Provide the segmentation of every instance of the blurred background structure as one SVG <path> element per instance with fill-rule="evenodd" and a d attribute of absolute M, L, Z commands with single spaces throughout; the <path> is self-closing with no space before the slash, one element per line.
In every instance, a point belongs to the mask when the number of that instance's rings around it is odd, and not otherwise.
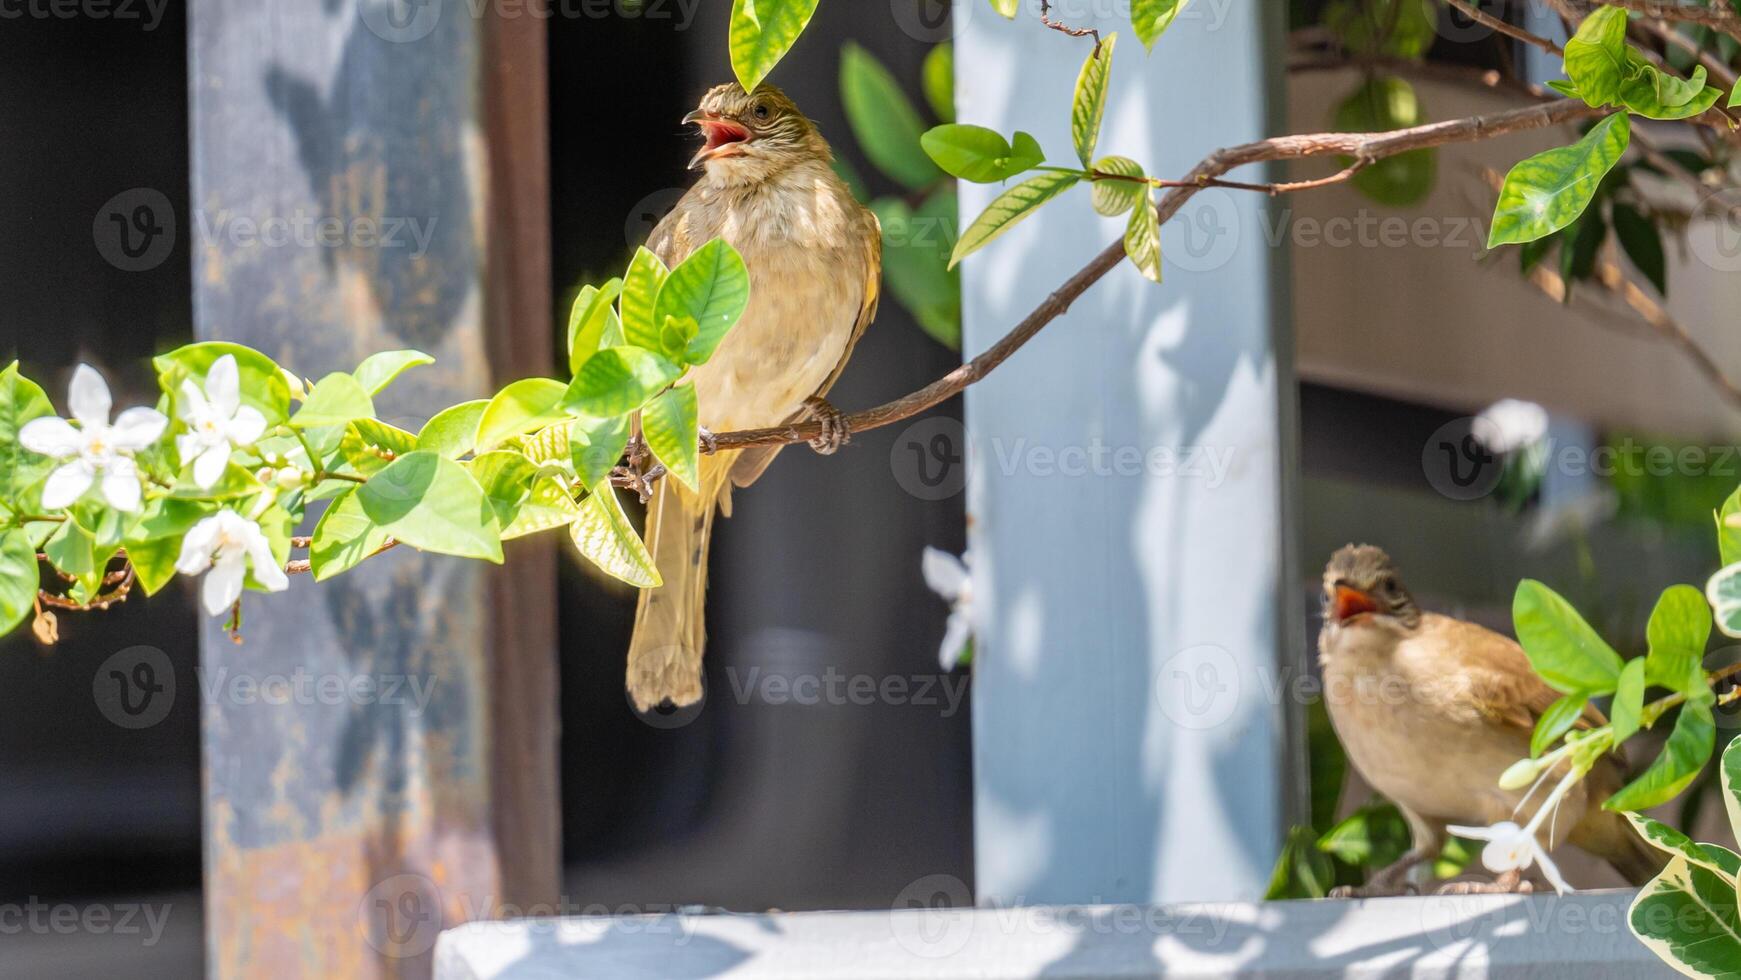
<path fill-rule="evenodd" d="M 450 365 L 453 391 L 522 359 L 549 358 L 577 288 L 612 276 L 686 185 L 694 135 L 678 122 L 706 88 L 725 78 L 725 4 L 651 0 L 564 6 L 549 19 L 506 19 L 503 5 L 431 0 L 464 30 L 456 47 L 395 41 L 359 12 L 377 0 L 282 0 L 249 28 L 306 63 L 253 66 L 243 93 L 212 87 L 194 66 L 218 62 L 198 19 L 224 2 L 135 4 L 139 17 L 28 16 L 0 22 L 0 360 L 17 356 L 58 402 L 76 362 L 98 365 L 128 403 L 152 391 L 149 356 L 194 338 L 197 294 L 211 301 L 225 256 L 298 270 L 301 295 L 326 297 L 319 359 L 337 350 L 358 279 L 432 288 L 373 293 L 368 316 L 414 347 L 425 329 L 459 321 L 492 357 Z M 529 765 L 516 774 L 514 746 L 428 743 L 482 769 L 449 777 L 484 801 L 513 773 L 562 861 L 524 896 L 555 911 L 883 908 L 912 899 L 970 901 L 977 889 L 970 673 L 938 665 L 946 608 L 919 577 L 924 545 L 960 554 L 969 538 L 964 478 L 921 469 L 966 466 L 960 403 L 921 423 L 864 434 L 831 460 L 794 447 L 719 527 L 712 578 L 707 703 L 698 711 L 636 716 L 620 686 L 634 597 L 565 553 L 541 572 L 556 612 L 543 647 L 496 638 L 460 652 L 477 685 L 457 715 L 475 736 L 509 713 L 494 666 L 554 655 Z M 1585 288 L 1566 305 L 1483 256 L 1484 168 L 1518 158 L 1520 142 L 1443 152 L 1429 195 L 1399 207 L 1337 187 L 1197 230 L 1232 235 L 1232 254 L 1266 270 L 1273 360 L 1260 402 L 1230 402 L 1230 376 L 1176 375 L 1172 393 L 1204 419 L 1257 403 L 1273 442 L 1257 473 L 1276 509 L 1258 518 L 1271 612 L 1237 654 L 1281 679 L 1310 675 L 1317 567 L 1334 547 L 1359 539 L 1389 548 L 1426 605 L 1507 628 L 1511 590 L 1524 575 L 1551 581 L 1617 643 L 1639 648 L 1650 601 L 1664 586 L 1709 572 L 1709 512 L 1741 479 L 1738 411 L 1667 346 Z M 0 977 L 196 976 L 214 948 L 262 975 L 275 966 L 207 933 L 207 902 L 230 923 L 300 887 L 298 864 L 215 895 L 211 806 L 226 785 L 278 785 L 224 745 L 230 722 L 274 711 L 212 686 L 214 663 L 259 664 L 300 615 L 358 623 L 378 611 L 419 621 L 418 587 L 398 581 L 346 613 L 296 596 L 242 648 L 231 648 L 180 587 L 100 616 L 65 617 L 53 648 L 21 632 L 0 643 L 0 889 Z M 254 137 L 297 150 L 270 179 L 311 200 L 381 203 L 319 163 L 377 138 L 411 160 L 413 96 L 432 88 L 460 96 L 431 131 L 498 166 L 484 202 L 429 189 L 478 186 L 477 156 L 433 157 L 408 174 L 413 214 L 444 248 L 385 275 L 376 255 L 291 243 L 289 258 L 235 242 L 194 182 L 219 187 L 224 130 L 197 131 L 192 87 L 210 107 L 260 105 Z M 854 139 L 841 99 L 842 44 L 856 41 L 921 106 L 926 59 L 941 41 L 1005 30 L 979 0 L 952 26 L 940 0 L 824 1 L 815 25 L 775 77 L 819 123 L 870 197 L 911 197 Z M 1261 848 L 1227 881 L 1246 891 L 1307 807 L 1308 786 L 1290 759 L 1332 765 L 1335 743 L 1309 737 L 1307 704 L 1276 706 L 1264 749 L 1236 745 L 1229 756 L 1266 810 L 1240 832 Z M 934 339 L 940 314 L 887 301 L 833 397 L 848 409 L 882 402 L 944 373 L 960 355 Z M 1741 340 L 1720 330 L 1741 265 L 1722 228 L 1670 252 L 1671 307 L 1720 363 L 1735 363 Z M 521 297 L 515 347 L 489 331 L 507 309 L 442 286 L 503 282 L 472 249 L 496 237 L 507 201 L 534 202 L 548 225 L 538 297 Z M 1540 406 L 1517 465 L 1471 493 L 1440 448 L 1460 445 L 1470 417 L 1505 398 Z M 1325 128 L 1361 74 L 1304 69 L 1253 83 L 1252 117 L 1295 132 Z M 998 532 L 1016 538 L 1050 520 L 1124 538 L 1132 562 L 1177 560 L 1138 520 L 1052 477 L 1055 497 Z M 1173 355 L 1174 329 L 1214 330 L 1168 305 L 1124 356 L 1088 366 L 1107 375 L 1107 402 L 1049 403 L 1043 387 L 1017 391 L 1051 416 L 1088 417 L 1138 393 L 1111 383 Z M 524 145 L 483 134 L 500 106 L 468 103 L 470 94 L 509 91 L 514 70 L 546 74 L 547 129 Z M 1020 651 L 1072 664 L 1082 651 L 1006 606 L 999 642 L 975 651 L 981 662 Z M 1433 58 L 1482 69 L 1518 55 L 1509 41 L 1448 26 L 1433 43 Z M 1039 864 L 1018 870 L 1070 902 L 1124 897 L 1067 891 L 1069 854 L 1014 835 L 1003 844 Z M 328 896 L 352 932 L 335 939 L 393 976 L 406 964 L 370 953 L 366 894 Z M 1418 88 L 1429 119 L 1497 107 L 1499 95 L 1438 81 Z M 377 704 L 367 758 L 404 762 L 395 734 L 441 730 Z M 278 747 L 287 769 L 341 772 L 347 742 L 318 737 Z M 1195 239 L 1168 241 L 1173 298 L 1214 281 Z M 1336 239 L 1336 219 L 1430 221 L 1432 237 Z M 1094 655 L 1162 664 L 1179 652 L 1134 628 Z M 1020 556 L 1038 582 L 1107 560 L 1091 549 Z M 1033 741 L 1082 739 L 1069 713 L 1020 715 Z M 1206 44 L 1217 5 L 1199 3 L 1166 43 Z M 46 924 L 58 907 L 136 921 L 138 929 Z M 305 826 L 344 821 L 348 787 L 333 784 Z M 994 304 L 968 308 L 970 348 L 1001 331 Z M 139 663 L 174 689 L 123 707 Z M 965 113 L 1012 108 L 987 71 Z M 509 834 L 473 812 L 469 829 L 494 858 Z M 1156 132 L 1172 106 L 1157 99 L 1148 118 L 1115 121 L 1126 133 Z M 515 164 L 549 178 L 522 198 L 501 177 Z M 491 61 L 508 35 L 548 64 Z M 902 697 L 845 693 L 892 676 L 908 682 Z M 1651 453 L 1692 447 L 1703 461 L 1652 468 Z M 281 353 L 296 363 L 295 309 L 282 307 Z M 804 677 L 839 685 L 812 704 L 790 693 Z M 1132 887 L 1185 887 L 1159 869 L 1141 868 Z M 1568 448 L 1616 461 L 1602 473 L 1568 464 Z M 256 313 L 279 302 L 265 278 L 245 297 Z M 361 836 L 389 856 L 401 842 L 373 824 Z M 1250 48 L 1282 53 L 1281 17 Z M 1021 231 L 1031 242 L 1054 240 L 1050 213 Z M 1350 780 L 1332 817 L 1368 802 Z M 362 663 L 364 643 L 310 654 Z M 320 22 L 320 43 L 270 30 Z M 1049 264 L 1060 281 L 1085 255 L 1058 253 Z M 480 896 L 509 912 L 522 902 L 506 888 Z M 452 591 L 482 605 L 487 586 L 466 580 Z M 1165 159 L 1194 160 L 1212 146 L 1178 145 Z M 1322 3 L 1298 2 L 1291 25 L 1311 22 Z M 204 330 L 242 329 L 205 308 Z M 295 936 L 318 959 L 328 938 Z M 1146 686 L 1131 703 L 1156 718 Z M 1158 789 L 1123 787 L 1148 805 Z M 488 614 L 513 622 L 512 602 Z"/>

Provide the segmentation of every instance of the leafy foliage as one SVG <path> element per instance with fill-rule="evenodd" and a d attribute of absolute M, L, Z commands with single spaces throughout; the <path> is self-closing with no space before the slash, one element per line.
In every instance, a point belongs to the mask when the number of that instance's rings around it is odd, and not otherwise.
<path fill-rule="evenodd" d="M 96 423 L 91 407 L 109 396 L 94 372 L 80 375 L 86 412 L 71 423 L 56 419 L 50 398 L 11 364 L 0 376 L 0 633 L 16 628 L 35 608 L 39 591 L 64 578 L 71 604 L 100 604 L 126 569 L 148 593 L 162 588 L 178 574 L 202 574 L 267 592 L 282 588 L 292 529 L 311 520 L 307 569 L 324 582 L 392 546 L 501 563 L 503 540 L 567 526 L 581 553 L 612 575 L 646 588 L 659 581 L 650 557 L 623 512 L 608 477 L 623 455 L 632 416 L 642 414 L 649 444 L 674 476 L 692 487 L 698 482 L 699 408 L 693 386 L 673 385 L 693 365 L 704 363 L 746 308 L 751 284 L 741 257 L 724 241 L 713 241 L 673 270 L 642 249 L 623 278 L 581 290 L 569 322 L 571 381 L 532 377 L 509 384 L 494 396 L 447 407 L 415 434 L 375 418 L 374 398 L 410 369 L 433 362 L 419 351 L 394 351 L 372 356 L 351 372 L 333 372 L 310 386 L 257 350 L 226 343 L 194 343 L 155 360 L 165 412 L 134 408 L 115 419 L 117 433 L 147 433 L 144 443 L 62 445 Z M 103 486 L 58 507 L 43 507 L 43 488 L 67 467 L 98 467 Z M 182 452 L 220 446 L 222 466 L 193 471 Z M 230 421 L 252 411 L 250 426 Z"/>

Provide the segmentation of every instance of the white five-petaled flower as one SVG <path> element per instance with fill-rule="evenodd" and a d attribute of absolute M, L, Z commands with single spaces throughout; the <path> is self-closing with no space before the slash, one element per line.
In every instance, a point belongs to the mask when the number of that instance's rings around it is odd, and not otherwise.
<path fill-rule="evenodd" d="M 1542 823 L 1555 810 L 1562 799 L 1584 774 L 1574 766 L 1561 780 L 1526 825 L 1520 826 L 1514 821 L 1502 821 L 1486 827 L 1451 826 L 1446 829 L 1455 836 L 1487 842 L 1481 853 L 1483 866 L 1498 875 L 1513 870 L 1526 870 L 1537 862 L 1541 865 L 1544 874 L 1558 893 L 1563 894 L 1572 890 L 1536 836 Z"/>
<path fill-rule="evenodd" d="M 269 542 L 259 525 L 230 509 L 199 521 L 185 536 L 176 568 L 182 574 L 191 576 L 207 572 L 201 591 L 202 605 L 211 616 L 220 615 L 240 598 L 250 564 L 257 582 L 273 593 L 289 588 L 288 578 L 272 553 Z"/>
<path fill-rule="evenodd" d="M 102 496 L 114 509 L 132 513 L 140 508 L 142 492 L 137 467 L 130 455 L 149 446 L 162 435 L 168 420 L 153 408 L 129 408 L 110 424 L 111 395 L 105 380 L 89 365 L 79 364 L 69 385 L 68 406 L 78 426 L 56 416 L 31 420 L 19 431 L 19 441 L 26 449 L 66 462 L 51 473 L 43 488 L 42 506 L 50 511 L 66 507 L 79 500 L 99 477 Z"/>
<path fill-rule="evenodd" d="M 971 641 L 971 579 L 969 573 L 970 556 L 964 560 L 932 547 L 925 547 L 922 558 L 922 573 L 929 587 L 952 605 L 945 633 L 939 648 L 939 660 L 943 670 L 953 670 L 958 666 Z"/>
<path fill-rule="evenodd" d="M 190 429 L 177 437 L 177 448 L 184 462 L 192 460 L 194 483 L 202 489 L 210 489 L 221 479 L 233 449 L 251 445 L 264 434 L 268 422 L 258 410 L 240 403 L 239 370 L 233 355 L 225 355 L 212 363 L 206 376 L 203 390 L 190 379 L 184 379 L 181 386 L 180 416 Z"/>

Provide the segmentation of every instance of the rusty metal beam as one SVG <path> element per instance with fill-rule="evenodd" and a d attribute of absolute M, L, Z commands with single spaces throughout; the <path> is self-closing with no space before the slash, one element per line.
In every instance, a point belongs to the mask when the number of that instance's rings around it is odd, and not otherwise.
<path fill-rule="evenodd" d="M 201 637 L 208 965 L 212 977 L 425 977 L 440 926 L 554 899 L 559 869 L 553 552 L 547 544 L 512 549 L 507 569 L 396 551 L 323 586 L 299 579 L 287 595 L 247 600 L 242 646 L 208 623 Z M 439 362 L 406 376 L 378 403 L 383 417 L 412 429 L 440 407 L 487 394 L 504 378 L 549 372 L 550 330 L 543 21 L 532 17 L 503 20 L 462 0 L 333 0 L 274 3 L 192 0 L 190 52 L 196 335 L 249 343 L 308 376 L 350 367 L 372 351 L 416 346 Z"/>

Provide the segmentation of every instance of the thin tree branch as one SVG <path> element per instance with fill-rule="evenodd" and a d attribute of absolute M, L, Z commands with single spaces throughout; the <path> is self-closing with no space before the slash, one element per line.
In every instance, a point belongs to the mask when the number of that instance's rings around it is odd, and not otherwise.
<path fill-rule="evenodd" d="M 1050 17 L 1051 9 L 1051 0 L 1040 0 L 1040 19 L 1043 25 L 1051 29 L 1072 37 L 1079 37 L 1092 36 L 1095 43 L 1095 54 L 1099 53 L 1102 43 L 1101 35 L 1097 29 L 1073 27 L 1056 21 Z"/>
<path fill-rule="evenodd" d="M 1564 55 L 1564 49 L 1556 43 L 1484 12 L 1468 0 L 1442 0 L 1449 6 L 1461 12 L 1475 22 L 1504 35 L 1531 45 L 1553 55 Z"/>
<path fill-rule="evenodd" d="M 1654 18 L 1703 26 L 1722 32 L 1741 41 L 1741 16 L 1724 3 L 1707 6 L 1694 6 L 1667 0 L 1602 0 L 1602 3 Z M 1598 5 L 1587 0 L 1573 0 L 1569 5 L 1586 15 Z"/>
<path fill-rule="evenodd" d="M 1342 154 L 1368 163 L 1416 149 L 1484 140 L 1606 114 L 1608 110 L 1592 109 L 1579 100 L 1561 99 L 1537 105 L 1383 133 L 1325 133 L 1277 137 L 1219 150 L 1207 157 L 1158 203 L 1159 222 L 1166 223 L 1195 195 L 1234 169 L 1253 164 Z M 1122 239 L 1108 246 L 985 352 L 923 388 L 880 406 L 845 417 L 848 432 L 863 432 L 905 420 L 950 399 L 987 376 L 1052 321 L 1063 315 L 1078 298 L 1124 260 L 1125 253 Z M 820 436 L 823 428 L 816 420 L 781 426 L 715 434 L 714 449 L 733 450 L 807 442 Z M 1320 186 L 1346 178 L 1345 173 L 1326 179 L 1290 184 L 1255 184 L 1248 187 L 1271 193 Z"/>

